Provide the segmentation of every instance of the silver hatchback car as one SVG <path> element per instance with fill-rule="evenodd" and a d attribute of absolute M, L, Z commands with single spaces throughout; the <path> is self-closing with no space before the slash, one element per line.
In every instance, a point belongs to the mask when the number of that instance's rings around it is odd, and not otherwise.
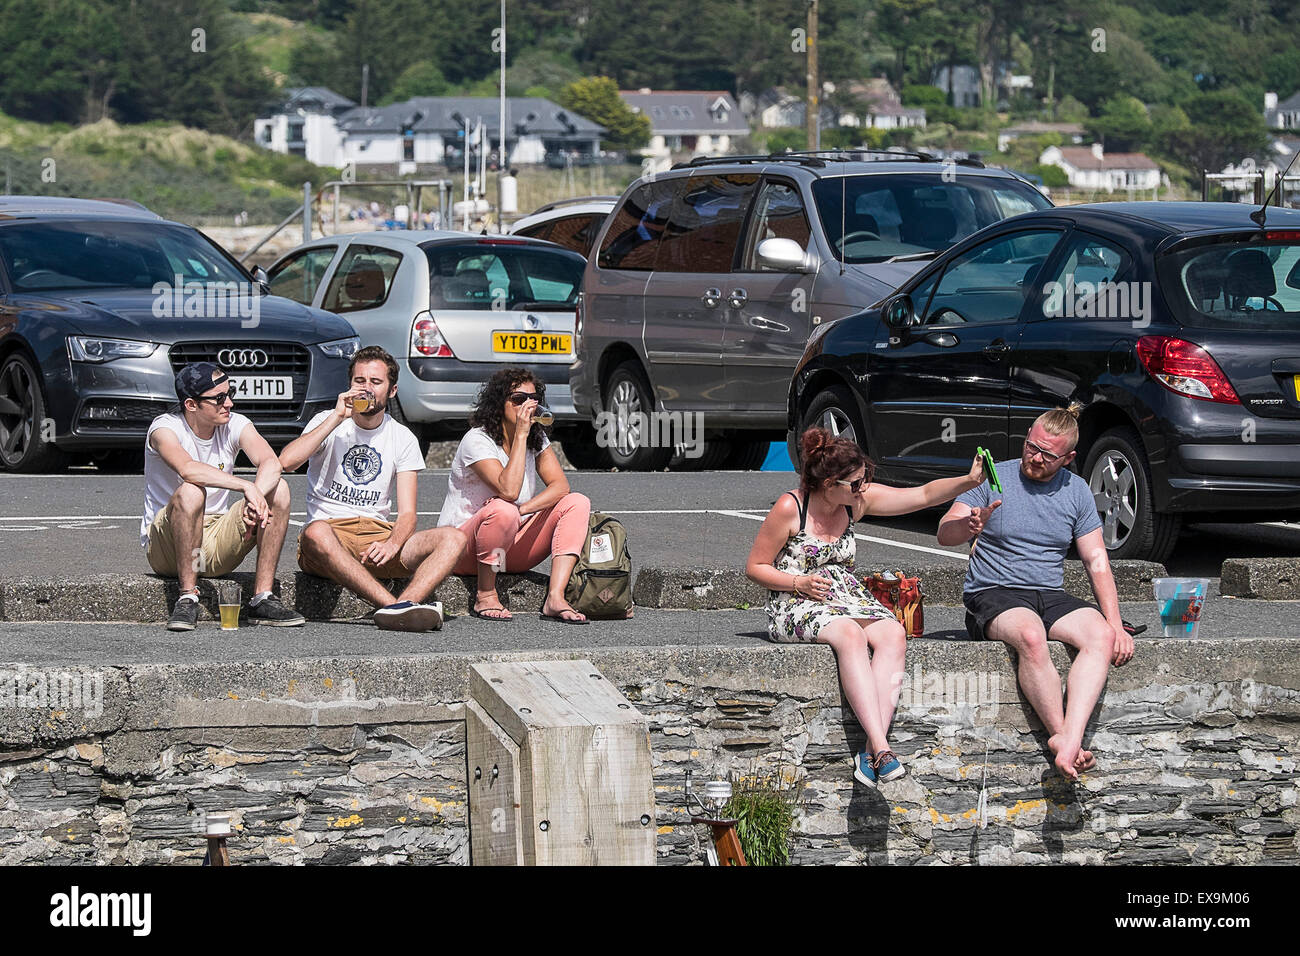
<path fill-rule="evenodd" d="M 573 359 L 575 309 L 585 263 L 583 256 L 546 241 L 520 237 L 483 236 L 450 231 L 391 231 L 332 236 L 312 241 L 282 256 L 267 272 L 272 292 L 347 318 L 359 334 L 362 346 L 381 345 L 396 358 L 403 373 L 391 414 L 411 427 L 425 448 L 431 441 L 457 439 L 466 431 L 470 411 L 481 384 L 499 367 L 510 365 L 526 367 L 546 384 L 547 403 L 555 415 L 558 434 L 564 434 L 564 422 L 577 422 L 569 388 L 569 366 Z"/>

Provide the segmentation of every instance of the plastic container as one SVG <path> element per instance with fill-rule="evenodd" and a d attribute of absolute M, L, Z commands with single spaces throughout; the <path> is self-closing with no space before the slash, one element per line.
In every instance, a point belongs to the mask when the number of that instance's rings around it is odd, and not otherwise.
<path fill-rule="evenodd" d="M 1208 592 L 1210 580 L 1204 578 L 1171 577 L 1167 578 L 1156 578 L 1152 581 L 1164 636 L 1195 638 L 1201 614 Z"/>

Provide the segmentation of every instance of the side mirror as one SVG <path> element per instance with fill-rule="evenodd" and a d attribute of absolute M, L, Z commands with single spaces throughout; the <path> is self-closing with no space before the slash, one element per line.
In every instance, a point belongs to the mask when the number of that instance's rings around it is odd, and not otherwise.
<path fill-rule="evenodd" d="M 795 241 L 787 238 L 768 238 L 759 243 L 756 252 L 758 264 L 762 267 L 777 271 L 791 273 L 808 271 L 806 251 Z"/>
<path fill-rule="evenodd" d="M 884 320 L 889 327 L 896 329 L 908 328 L 916 323 L 916 318 L 912 301 L 909 295 L 904 294 L 893 299 L 886 305 L 883 311 Z"/>
<path fill-rule="evenodd" d="M 255 266 L 251 273 L 254 280 L 260 288 L 263 295 L 270 294 L 269 283 L 269 278 L 264 269 L 260 266 Z"/>

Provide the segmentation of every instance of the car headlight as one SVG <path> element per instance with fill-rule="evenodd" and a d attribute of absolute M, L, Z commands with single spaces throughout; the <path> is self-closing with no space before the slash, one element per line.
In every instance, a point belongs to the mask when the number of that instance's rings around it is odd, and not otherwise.
<path fill-rule="evenodd" d="M 326 356 L 348 360 L 352 358 L 360 348 L 360 341 L 358 336 L 322 343 L 317 346 Z"/>
<path fill-rule="evenodd" d="M 158 343 L 153 342 L 82 336 L 69 336 L 66 341 L 70 359 L 77 362 L 102 363 L 121 358 L 144 358 L 150 356 L 158 347 Z"/>

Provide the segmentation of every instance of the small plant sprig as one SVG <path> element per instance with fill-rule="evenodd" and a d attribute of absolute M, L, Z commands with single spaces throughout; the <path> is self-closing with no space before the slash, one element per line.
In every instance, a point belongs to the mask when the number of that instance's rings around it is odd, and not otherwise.
<path fill-rule="evenodd" d="M 734 793 L 720 813 L 724 817 L 736 819 L 736 831 L 747 861 L 752 866 L 788 866 L 792 848 L 792 830 L 800 787 L 797 783 L 786 784 L 778 767 L 772 774 L 760 777 L 730 774 Z"/>

